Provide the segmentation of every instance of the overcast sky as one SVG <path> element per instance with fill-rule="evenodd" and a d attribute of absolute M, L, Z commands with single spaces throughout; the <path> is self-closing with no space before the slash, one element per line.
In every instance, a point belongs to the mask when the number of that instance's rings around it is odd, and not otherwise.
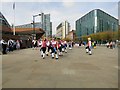
<path fill-rule="evenodd" d="M 118 1 L 120 0 L 113 0 L 116 1 L 116 2 L 112 2 L 113 1 L 111 0 L 107 0 L 111 2 L 108 2 L 104 0 L 104 2 L 102 2 L 102 0 L 99 1 L 101 2 L 94 2 L 94 0 L 89 0 L 89 2 L 86 1 L 88 0 L 84 0 L 84 2 L 81 1 L 77 2 L 77 0 L 73 2 L 73 0 L 70 0 L 70 2 L 68 2 L 65 0 L 64 0 L 61 2 L 58 0 L 57 1 L 55 0 L 42 0 L 43 2 L 36 0 L 29 0 L 29 2 L 15 2 L 15 25 L 20 25 L 30 23 L 32 22 L 32 16 L 40 13 L 43 12 L 46 14 L 49 14 L 49 12 L 51 16 L 51 20 L 53 25 L 53 34 L 55 34 L 56 27 L 62 22 L 66 20 L 70 23 L 71 27 L 71 29 L 75 29 L 75 21 L 90 11 L 94 9 L 100 9 L 115 17 L 116 18 L 118 18 Z M 10 26 L 13 22 L 14 16 L 13 6 L 13 2 L 16 0 L 4 0 L 3 2 L 2 0 L 2 5 L 0 5 L 1 11 L 10 24 Z M 40 21 L 40 17 L 36 17 L 35 19 L 36 22 Z M 54 2 L 52 1 L 56 1 Z M 49 1 L 51 2 L 48 2 Z"/>

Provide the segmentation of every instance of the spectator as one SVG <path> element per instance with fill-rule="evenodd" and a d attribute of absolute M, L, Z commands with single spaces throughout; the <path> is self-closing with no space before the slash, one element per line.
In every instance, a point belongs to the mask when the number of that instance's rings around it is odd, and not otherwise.
<path fill-rule="evenodd" d="M 7 42 L 6 42 L 2 39 L 0 42 L 0 43 L 2 46 L 2 54 L 7 54 L 6 50 L 7 46 Z"/>
<path fill-rule="evenodd" d="M 20 49 L 20 44 L 18 39 L 16 42 L 16 49 Z"/>

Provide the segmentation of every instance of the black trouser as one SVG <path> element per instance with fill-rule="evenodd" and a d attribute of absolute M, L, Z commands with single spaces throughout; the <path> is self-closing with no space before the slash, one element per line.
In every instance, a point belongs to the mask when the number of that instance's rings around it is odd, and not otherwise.
<path fill-rule="evenodd" d="M 46 51 L 46 47 L 42 47 L 41 49 L 43 52 L 44 54 Z"/>
<path fill-rule="evenodd" d="M 57 54 L 57 48 L 52 47 L 52 53 L 53 53 Z M 56 49 L 56 50 L 55 51 L 55 49 Z"/>
<path fill-rule="evenodd" d="M 110 49 L 113 49 L 113 45 L 110 45 Z"/>
<path fill-rule="evenodd" d="M 87 49 L 90 51 L 91 51 L 91 49 L 88 45 L 86 48 Z"/>
<path fill-rule="evenodd" d="M 50 46 L 48 46 L 48 52 L 49 52 L 51 48 L 52 51 L 52 47 Z"/>
<path fill-rule="evenodd" d="M 67 48 L 67 44 L 65 44 L 64 46 L 65 50 Z"/>
<path fill-rule="evenodd" d="M 60 47 L 58 48 L 61 53 L 62 51 L 62 47 Z"/>
<path fill-rule="evenodd" d="M 69 48 L 72 47 L 69 43 Z"/>
<path fill-rule="evenodd" d="M 13 47 L 11 46 L 9 46 L 9 51 L 13 51 Z"/>
<path fill-rule="evenodd" d="M 7 45 L 3 44 L 2 45 L 2 50 L 3 48 L 2 52 L 3 54 L 7 54 L 6 49 Z"/>

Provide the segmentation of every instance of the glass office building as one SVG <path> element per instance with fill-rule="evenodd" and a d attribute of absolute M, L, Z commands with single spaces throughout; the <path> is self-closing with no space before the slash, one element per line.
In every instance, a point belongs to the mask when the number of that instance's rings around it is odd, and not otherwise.
<path fill-rule="evenodd" d="M 51 23 L 50 20 L 50 14 L 47 14 L 41 13 L 41 21 L 43 30 L 45 30 L 45 36 L 47 37 L 51 37 L 52 35 L 51 30 L 52 32 L 51 28 L 52 30 L 51 26 L 52 28 L 52 24 L 49 23 Z"/>
<path fill-rule="evenodd" d="M 52 22 L 50 22 L 50 37 L 52 37 Z"/>
<path fill-rule="evenodd" d="M 80 37 L 83 36 L 89 35 L 95 33 L 109 31 L 117 31 L 118 29 L 118 19 L 117 19 L 103 11 L 99 9 L 94 9 L 96 10 L 93 10 L 88 13 L 76 21 L 76 34 L 78 38 L 82 38 Z"/>
<path fill-rule="evenodd" d="M 50 14 L 45 14 L 44 17 L 44 21 L 45 19 L 44 24 L 46 33 L 46 37 L 50 36 Z"/>

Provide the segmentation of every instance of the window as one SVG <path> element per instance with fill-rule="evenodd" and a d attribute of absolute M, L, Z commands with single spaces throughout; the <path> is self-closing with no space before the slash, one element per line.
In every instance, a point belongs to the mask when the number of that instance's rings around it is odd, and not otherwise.
<path fill-rule="evenodd" d="M 88 28 L 86 28 L 87 30 L 87 35 L 89 35 Z"/>
<path fill-rule="evenodd" d="M 107 22 L 107 30 L 109 30 L 109 26 L 110 22 L 108 20 Z"/>

